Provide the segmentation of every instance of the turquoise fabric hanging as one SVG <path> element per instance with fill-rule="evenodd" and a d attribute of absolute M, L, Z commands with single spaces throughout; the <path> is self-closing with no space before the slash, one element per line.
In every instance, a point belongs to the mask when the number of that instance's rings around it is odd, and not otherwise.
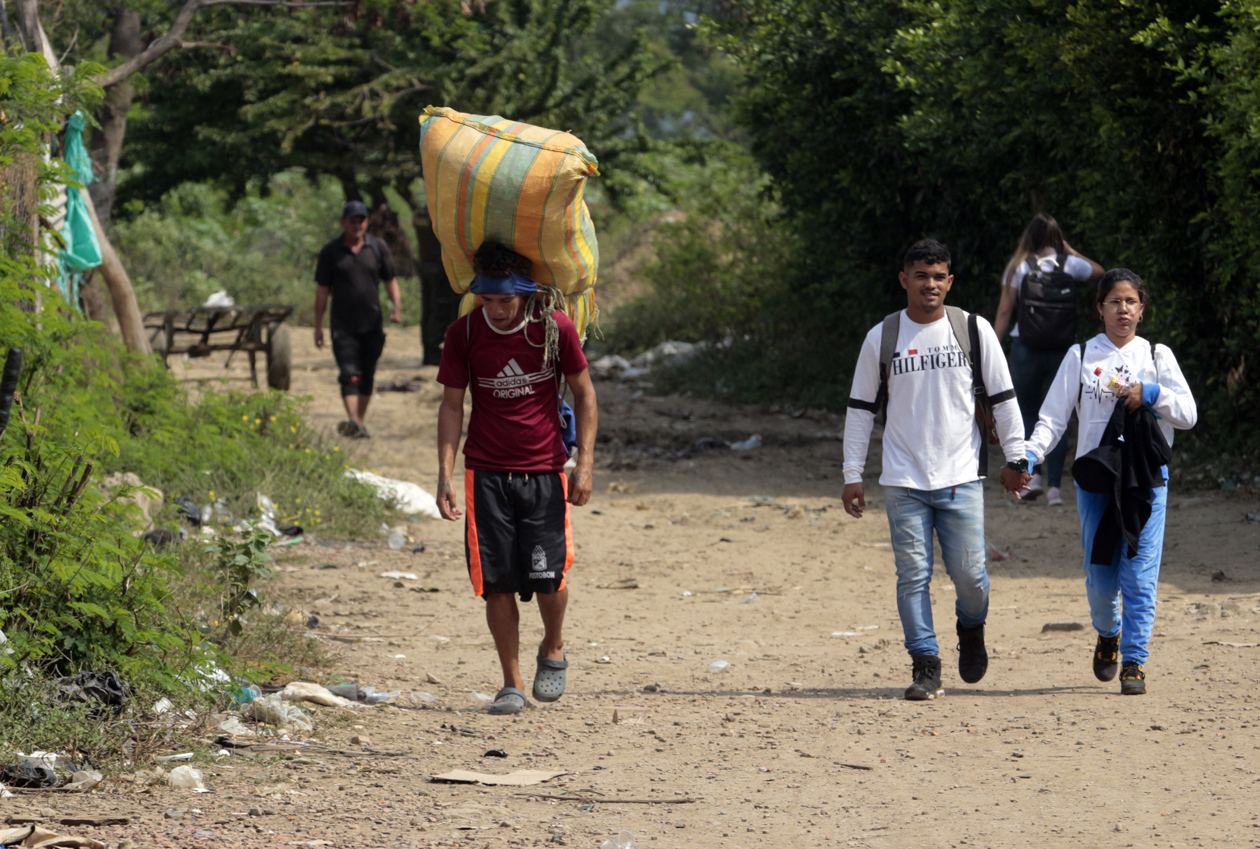
<path fill-rule="evenodd" d="M 67 301 L 77 309 L 79 304 L 79 291 L 85 272 L 100 265 L 102 261 L 101 247 L 82 193 L 78 188 L 67 187 L 66 217 L 61 232 L 65 245 L 58 258 L 58 287 Z M 70 117 L 65 135 L 64 158 L 75 179 L 86 188 L 94 179 L 90 158 L 82 138 L 85 120 L 80 111 Z"/>

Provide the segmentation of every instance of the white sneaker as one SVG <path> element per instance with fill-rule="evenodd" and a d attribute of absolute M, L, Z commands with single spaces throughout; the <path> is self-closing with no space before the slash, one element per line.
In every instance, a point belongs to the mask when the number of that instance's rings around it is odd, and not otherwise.
<path fill-rule="evenodd" d="M 1063 506 L 1064 504 L 1059 487 L 1049 487 L 1046 492 L 1047 498 L 1047 506 Z"/>
<path fill-rule="evenodd" d="M 1020 497 L 1025 501 L 1032 501 L 1037 499 L 1042 493 L 1042 479 L 1040 474 L 1034 474 L 1028 482 L 1029 489 L 1021 493 Z"/>

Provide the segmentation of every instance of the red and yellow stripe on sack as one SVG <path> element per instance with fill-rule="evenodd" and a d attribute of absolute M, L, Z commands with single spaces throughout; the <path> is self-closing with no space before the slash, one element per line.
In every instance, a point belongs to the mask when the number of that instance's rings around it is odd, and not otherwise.
<path fill-rule="evenodd" d="M 421 116 L 421 156 L 430 216 L 442 247 L 444 266 L 455 291 L 466 294 L 473 278 L 472 256 L 485 239 L 497 240 L 533 261 L 532 278 L 565 294 L 566 310 L 583 336 L 594 312 L 593 288 L 597 278 L 599 259 L 596 235 L 584 197 L 585 180 L 598 174 L 598 162 L 578 137 L 570 134 L 492 116 L 467 115 L 445 107 L 429 106 Z M 461 316 L 474 308 L 477 299 L 467 293 L 461 306 Z"/>

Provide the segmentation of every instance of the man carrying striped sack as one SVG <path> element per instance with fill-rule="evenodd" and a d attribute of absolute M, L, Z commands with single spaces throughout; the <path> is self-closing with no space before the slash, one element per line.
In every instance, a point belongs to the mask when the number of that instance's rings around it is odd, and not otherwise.
<path fill-rule="evenodd" d="M 493 714 L 519 714 L 527 703 L 519 663 L 519 612 L 515 595 L 527 602 L 536 593 L 544 628 L 532 691 L 536 701 L 555 702 L 565 690 L 567 664 L 561 630 L 568 599 L 567 574 L 575 556 L 568 504 L 586 505 L 592 492 L 593 449 L 597 424 L 596 396 L 574 322 L 542 295 L 530 275 L 531 261 L 496 242 L 486 241 L 475 252 L 475 277 L 469 290 L 480 297 L 481 305 L 448 328 L 437 380 L 445 387 L 438 423 L 439 476 L 436 502 L 443 518 L 453 521 L 465 517 L 466 555 L 474 592 L 485 600 L 487 620 L 502 666 L 504 684 L 487 710 Z M 571 479 L 563 471 L 568 455 L 559 405 L 562 382 L 567 382 L 574 398 L 577 462 Z M 465 513 L 460 511 L 451 479 L 462 430 L 465 391 L 471 391 L 472 409 L 465 446 Z"/>

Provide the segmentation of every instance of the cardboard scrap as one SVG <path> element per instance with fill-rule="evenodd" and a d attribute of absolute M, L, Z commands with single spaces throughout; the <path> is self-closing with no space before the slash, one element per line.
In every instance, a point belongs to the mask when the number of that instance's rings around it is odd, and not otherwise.
<path fill-rule="evenodd" d="M 536 785 L 566 774 L 566 771 L 522 770 L 505 775 L 494 775 L 461 770 L 454 770 L 449 772 L 431 776 L 431 781 L 446 783 L 475 784 L 524 787 Z"/>
<path fill-rule="evenodd" d="M 28 825 L 20 827 L 0 830 L 0 846 L 21 847 L 78 847 L 82 849 L 105 849 L 105 843 L 89 838 L 64 835 L 36 825 Z"/>

